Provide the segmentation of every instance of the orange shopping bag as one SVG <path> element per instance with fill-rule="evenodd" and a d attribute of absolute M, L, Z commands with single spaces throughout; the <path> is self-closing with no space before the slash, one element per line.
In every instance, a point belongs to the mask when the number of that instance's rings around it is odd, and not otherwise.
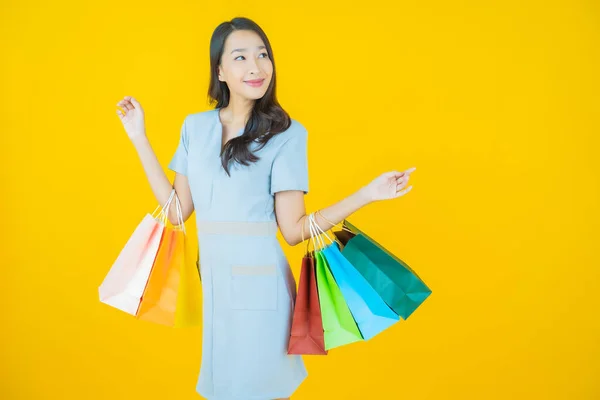
<path fill-rule="evenodd" d="M 173 189 L 167 202 L 158 215 L 154 216 L 160 205 L 155 210 L 152 215 L 148 214 L 143 218 L 122 250 L 103 281 L 99 287 L 99 296 L 101 302 L 133 315 L 137 312 L 141 298 L 153 265 L 167 221 L 166 213 L 175 193 Z"/>
<path fill-rule="evenodd" d="M 184 256 L 184 260 L 182 264 L 183 269 L 180 275 L 180 282 L 177 301 L 175 320 L 175 327 L 191 327 L 200 326 L 202 319 L 202 288 L 201 277 L 199 271 L 199 263 L 190 264 L 190 260 Z M 184 249 L 187 245 L 187 237 L 184 233 Z"/>
<path fill-rule="evenodd" d="M 185 256 L 186 251 L 186 234 L 178 197 L 175 195 L 176 206 L 179 224 L 173 227 L 166 226 L 164 234 L 141 300 L 139 310 L 136 316 L 138 319 L 174 327 L 187 327 L 198 326 L 201 321 L 201 282 L 196 268 L 189 263 Z"/>

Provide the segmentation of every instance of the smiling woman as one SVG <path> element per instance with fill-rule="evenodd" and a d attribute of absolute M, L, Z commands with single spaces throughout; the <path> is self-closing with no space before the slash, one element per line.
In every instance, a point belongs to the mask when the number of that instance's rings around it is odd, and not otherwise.
<path fill-rule="evenodd" d="M 211 79 L 209 94 L 216 102 L 215 110 L 188 115 L 182 129 L 181 142 L 169 166 L 178 175 L 186 175 L 197 214 L 200 249 L 200 269 L 203 285 L 203 326 L 202 361 L 197 386 L 197 392 L 211 400 L 288 398 L 306 377 L 307 372 L 301 357 L 286 355 L 291 319 L 296 292 L 296 285 L 288 263 L 276 237 L 277 229 L 271 185 L 281 185 L 304 193 L 308 191 L 307 162 L 306 149 L 306 135 L 303 126 L 289 117 L 276 101 L 274 64 L 268 39 L 259 27 L 248 19 L 238 18 L 217 27 L 211 39 Z M 278 156 L 282 167 L 271 170 Z"/>
<path fill-rule="evenodd" d="M 262 29 L 251 20 L 243 18 L 237 18 L 228 23 L 219 25 L 215 30 L 211 39 L 210 51 L 211 71 L 211 81 L 209 91 L 209 97 L 216 100 L 215 108 L 225 108 L 220 115 L 224 123 L 224 146 L 221 156 L 221 162 L 225 171 L 229 174 L 229 161 L 234 160 L 244 165 L 258 160 L 248 149 L 250 141 L 257 139 L 266 144 L 271 137 L 288 129 L 291 123 L 290 117 L 279 104 L 276 98 L 276 78 L 273 54 L 269 41 Z M 242 137 L 229 140 L 229 135 L 236 132 L 241 128 L 247 128 Z"/>
<path fill-rule="evenodd" d="M 308 375 L 301 355 L 287 354 L 292 317 L 296 298 L 296 281 L 276 235 L 278 228 L 289 245 L 296 245 L 310 235 L 310 228 L 304 224 L 306 214 L 304 196 L 309 190 L 308 180 L 307 131 L 301 123 L 291 118 L 278 103 L 275 96 L 276 76 L 273 55 L 268 39 L 260 27 L 247 18 L 236 18 L 218 25 L 210 40 L 210 80 L 209 95 L 216 109 L 186 115 L 181 128 L 179 143 L 168 167 L 176 173 L 173 185 L 169 182 L 146 137 L 143 111 L 138 101 L 129 96 L 119 103 L 126 111 L 126 115 L 117 112 L 137 150 L 158 203 L 164 204 L 174 187 L 180 202 L 184 222 L 196 210 L 203 298 L 202 358 L 196 391 L 210 400 L 259 400 L 288 399 Z M 404 189 L 413 170 L 402 172 L 393 171 L 382 175 L 350 196 L 321 211 L 325 218 L 337 223 L 372 201 L 397 198 L 411 189 Z M 168 209 L 170 221 L 177 223 L 176 213 Z M 328 222 L 317 223 L 321 229 L 328 229 Z"/>

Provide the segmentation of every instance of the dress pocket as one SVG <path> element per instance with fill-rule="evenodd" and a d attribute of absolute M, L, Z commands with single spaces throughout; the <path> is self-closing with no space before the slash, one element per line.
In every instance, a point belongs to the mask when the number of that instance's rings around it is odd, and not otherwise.
<path fill-rule="evenodd" d="M 259 265 L 255 266 L 245 265 L 231 265 L 231 308 L 242 310 L 277 310 L 278 282 L 278 277 L 276 265 Z"/>

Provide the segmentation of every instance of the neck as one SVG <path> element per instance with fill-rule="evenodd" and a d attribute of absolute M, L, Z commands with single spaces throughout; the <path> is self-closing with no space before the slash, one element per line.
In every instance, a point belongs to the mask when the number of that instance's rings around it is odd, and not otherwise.
<path fill-rule="evenodd" d="M 238 97 L 232 97 L 227 107 L 223 108 L 221 114 L 221 118 L 222 122 L 233 125 L 239 125 L 244 126 L 249 118 L 252 108 L 254 104 L 254 100 L 245 99 L 241 99 Z"/>

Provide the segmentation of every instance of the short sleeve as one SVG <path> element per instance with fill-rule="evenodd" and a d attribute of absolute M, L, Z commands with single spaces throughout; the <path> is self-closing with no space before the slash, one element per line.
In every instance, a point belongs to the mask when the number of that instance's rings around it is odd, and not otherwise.
<path fill-rule="evenodd" d="M 308 192 L 308 164 L 307 145 L 308 133 L 304 128 L 301 132 L 295 132 L 292 137 L 282 144 L 274 158 L 272 166 L 270 192 L 273 196 L 276 192 L 288 190 L 302 190 L 306 195 Z"/>
<path fill-rule="evenodd" d="M 180 131 L 180 138 L 179 143 L 174 155 L 169 163 L 168 168 L 174 171 L 183 175 L 187 176 L 188 154 L 189 142 L 189 138 L 187 133 L 186 126 L 187 118 L 185 118 Z"/>

